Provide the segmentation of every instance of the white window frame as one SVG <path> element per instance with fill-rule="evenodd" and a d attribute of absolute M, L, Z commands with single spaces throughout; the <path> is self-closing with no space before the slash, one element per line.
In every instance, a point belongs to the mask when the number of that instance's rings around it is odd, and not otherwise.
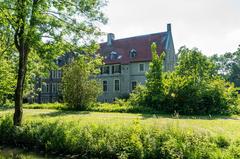
<path fill-rule="evenodd" d="M 104 65 L 106 66 L 102 66 L 102 70 L 101 74 L 106 75 L 111 74 L 110 65 Z M 105 68 L 106 70 L 108 66 L 108 73 L 105 73 Z"/>
<path fill-rule="evenodd" d="M 132 83 L 135 82 L 136 82 L 136 88 L 138 84 L 138 81 L 134 80 L 132 81 L 131 82 L 131 91 L 133 91 L 134 90 L 132 86 L 133 86 Z"/>
<path fill-rule="evenodd" d="M 116 65 L 112 65 L 111 70 L 111 74 L 119 74 L 123 71 L 121 70 L 122 68 L 121 64 L 114 64 Z M 119 68 L 119 72 L 115 72 L 115 68 Z M 114 70 L 113 68 L 114 66 Z"/>
<path fill-rule="evenodd" d="M 114 79 L 113 82 L 113 87 L 114 85 L 113 90 L 115 92 L 120 92 L 121 88 L 120 85 L 121 87 L 120 80 L 121 79 Z M 117 81 L 119 81 L 119 90 L 116 90 L 115 87 L 115 81 L 119 80 Z"/>
<path fill-rule="evenodd" d="M 57 83 L 52 83 L 52 93 L 57 93 Z M 55 86 L 55 90 L 54 92 L 54 88 Z"/>
<path fill-rule="evenodd" d="M 103 92 L 109 92 L 108 91 L 108 81 L 107 80 L 103 80 L 102 83 Z M 104 91 L 104 81 L 106 81 L 106 89 L 107 87 L 106 91 Z"/>
<path fill-rule="evenodd" d="M 145 72 L 145 63 L 139 63 L 139 68 L 139 72 Z M 142 64 L 143 66 L 143 70 L 140 69 L 141 67 Z"/>
<path fill-rule="evenodd" d="M 42 83 L 41 88 L 41 92 L 44 93 L 49 93 L 49 84 L 47 83 Z"/>

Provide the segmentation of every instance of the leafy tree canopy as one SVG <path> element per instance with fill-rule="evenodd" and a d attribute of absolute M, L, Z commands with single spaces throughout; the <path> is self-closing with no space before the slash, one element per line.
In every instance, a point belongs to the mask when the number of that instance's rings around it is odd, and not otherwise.
<path fill-rule="evenodd" d="M 25 83 L 29 58 L 35 63 L 44 64 L 52 64 L 54 63 L 53 59 L 66 52 L 79 52 L 94 53 L 94 51 L 97 47 L 95 40 L 101 33 L 98 27 L 101 22 L 105 24 L 107 20 L 102 11 L 102 7 L 106 5 L 106 0 L 25 0 L 5 0 L 0 3 L 0 17 L 1 21 L 0 23 L 1 37 L 4 41 L 0 45 L 6 45 L 5 49 L 16 51 L 18 60 L 17 73 L 17 84 L 15 92 L 15 104 L 14 125 L 21 125 L 22 113 L 22 103 L 24 83 Z M 0 50 L 2 54 L 7 51 Z"/>
<path fill-rule="evenodd" d="M 83 57 L 85 56 L 80 56 L 72 63 L 68 65 L 64 66 L 63 70 L 62 85 L 62 91 L 64 99 L 64 100 L 70 108 L 72 108 L 80 110 L 84 110 L 90 103 L 95 102 L 102 89 L 100 82 L 94 78 L 99 72 L 99 68 L 102 64 L 102 62 L 101 58 L 94 58 L 94 59 Z"/>
<path fill-rule="evenodd" d="M 222 55 L 218 55 L 216 54 L 211 57 L 211 58 L 215 63 L 217 65 L 217 69 L 218 73 L 222 76 L 227 80 L 234 83 L 236 85 L 234 86 L 240 87 L 240 46 L 234 53 L 228 52 Z"/>

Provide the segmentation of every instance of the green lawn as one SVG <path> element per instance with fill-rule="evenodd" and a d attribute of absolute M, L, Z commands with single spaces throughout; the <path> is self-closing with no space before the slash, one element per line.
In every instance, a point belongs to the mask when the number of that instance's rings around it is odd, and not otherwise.
<path fill-rule="evenodd" d="M 124 113 L 111 113 L 91 112 L 69 111 L 52 110 L 42 109 L 24 109 L 24 122 L 35 120 L 43 120 L 52 121 L 59 120 L 65 122 L 78 122 L 82 125 L 89 124 L 89 123 L 93 124 L 116 125 L 124 125 L 126 126 L 134 122 L 138 122 L 144 126 L 151 128 L 152 126 L 160 128 L 165 128 L 171 126 L 177 127 L 183 129 L 192 129 L 198 132 L 204 132 L 209 133 L 212 135 L 222 135 L 232 139 L 236 139 L 240 137 L 240 121 L 238 117 L 234 117 L 214 116 L 211 117 L 207 116 L 181 116 L 177 118 L 169 115 L 140 114 Z M 4 114 L 9 113 L 13 113 L 13 109 L 4 110 L 0 108 L 0 118 Z"/>

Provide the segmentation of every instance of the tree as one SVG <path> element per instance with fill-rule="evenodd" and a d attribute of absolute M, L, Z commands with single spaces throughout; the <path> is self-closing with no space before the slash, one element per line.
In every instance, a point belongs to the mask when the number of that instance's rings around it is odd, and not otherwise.
<path fill-rule="evenodd" d="M 162 83 L 163 69 L 163 61 L 165 54 L 164 52 L 159 55 L 158 54 L 156 50 L 157 50 L 157 46 L 156 43 L 151 44 L 152 60 L 149 67 L 149 70 L 146 74 L 147 79 L 146 84 L 145 86 L 137 86 L 134 91 L 130 94 L 130 96 L 129 100 L 131 104 L 136 105 L 141 105 L 153 107 L 159 109 L 160 107 L 161 101 L 163 100 L 164 96 L 164 91 Z"/>
<path fill-rule="evenodd" d="M 236 108 L 237 93 L 233 85 L 223 80 L 217 73 L 215 64 L 209 59 L 196 49 L 189 49 L 183 46 L 180 50 L 180 55 L 178 65 L 173 72 L 164 76 L 163 80 L 163 84 L 165 95 L 164 101 L 162 103 L 164 111 L 172 113 L 176 111 L 182 114 L 227 114 L 235 112 L 237 107 Z"/>
<path fill-rule="evenodd" d="M 192 76 L 193 79 L 195 83 L 198 83 L 204 81 L 204 80 L 214 78 L 217 74 L 217 72 L 215 64 L 204 55 L 196 48 L 192 49 L 189 49 L 184 46 L 179 49 L 179 54 L 178 65 L 176 68 L 176 73 L 181 76 Z"/>
<path fill-rule="evenodd" d="M 101 61 L 99 58 L 93 59 L 86 58 L 82 56 L 79 56 L 74 62 L 70 64 L 65 66 L 63 70 L 62 85 L 62 91 L 64 100 L 68 105 L 71 109 L 72 108 L 80 110 L 83 110 L 92 102 L 96 101 L 97 98 L 100 94 L 102 89 L 101 88 L 101 84 L 95 79 L 94 78 L 99 71 L 99 69 L 96 69 L 101 65 Z"/>
<path fill-rule="evenodd" d="M 26 78 L 28 60 L 29 56 L 34 56 L 35 53 L 41 58 L 40 62 L 49 63 L 58 56 L 64 53 L 73 51 L 78 52 L 82 51 L 82 46 L 93 46 L 96 44 L 94 39 L 101 34 L 97 26 L 100 23 L 106 23 L 106 19 L 101 9 L 106 3 L 104 0 L 43 0 L 3 0 L 5 1 L 0 3 L 0 18 L 1 20 L 0 27 L 2 31 L 1 36 L 8 37 L 10 38 L 4 38 L 4 43 L 9 46 L 5 48 L 13 49 L 14 48 L 18 54 L 18 62 L 17 83 L 15 91 L 15 102 L 14 125 L 21 125 L 22 117 L 22 104 L 24 85 Z M 92 49 L 86 51 L 84 52 L 93 53 Z M 10 39 L 10 45 L 8 41 L 5 40 Z M 11 42 L 13 42 L 14 46 L 13 48 Z M 88 47 L 84 47 L 85 50 Z"/>
<path fill-rule="evenodd" d="M 165 54 L 166 53 L 163 53 L 160 55 L 157 54 L 157 47 L 156 43 L 151 44 L 152 60 L 149 67 L 149 70 L 146 75 L 147 79 L 146 86 L 148 93 L 147 98 L 148 104 L 154 107 L 159 107 L 160 101 L 162 100 L 163 96 L 162 76 L 163 72 L 163 61 Z"/>
<path fill-rule="evenodd" d="M 218 55 L 216 54 L 211 57 L 212 61 L 217 65 L 217 70 L 219 74 L 227 80 L 234 83 L 236 85 L 234 86 L 240 87 L 240 51 L 240 46 L 234 53 L 228 52 L 222 55 Z"/>

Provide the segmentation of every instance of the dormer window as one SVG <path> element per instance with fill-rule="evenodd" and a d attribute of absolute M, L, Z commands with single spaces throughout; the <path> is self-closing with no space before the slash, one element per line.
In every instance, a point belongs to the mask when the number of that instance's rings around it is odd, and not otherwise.
<path fill-rule="evenodd" d="M 110 60 L 117 60 L 118 58 L 118 53 L 113 51 L 110 53 Z"/>
<path fill-rule="evenodd" d="M 129 54 L 130 58 L 135 58 L 137 54 L 137 51 L 134 49 L 133 49 L 129 51 Z"/>

